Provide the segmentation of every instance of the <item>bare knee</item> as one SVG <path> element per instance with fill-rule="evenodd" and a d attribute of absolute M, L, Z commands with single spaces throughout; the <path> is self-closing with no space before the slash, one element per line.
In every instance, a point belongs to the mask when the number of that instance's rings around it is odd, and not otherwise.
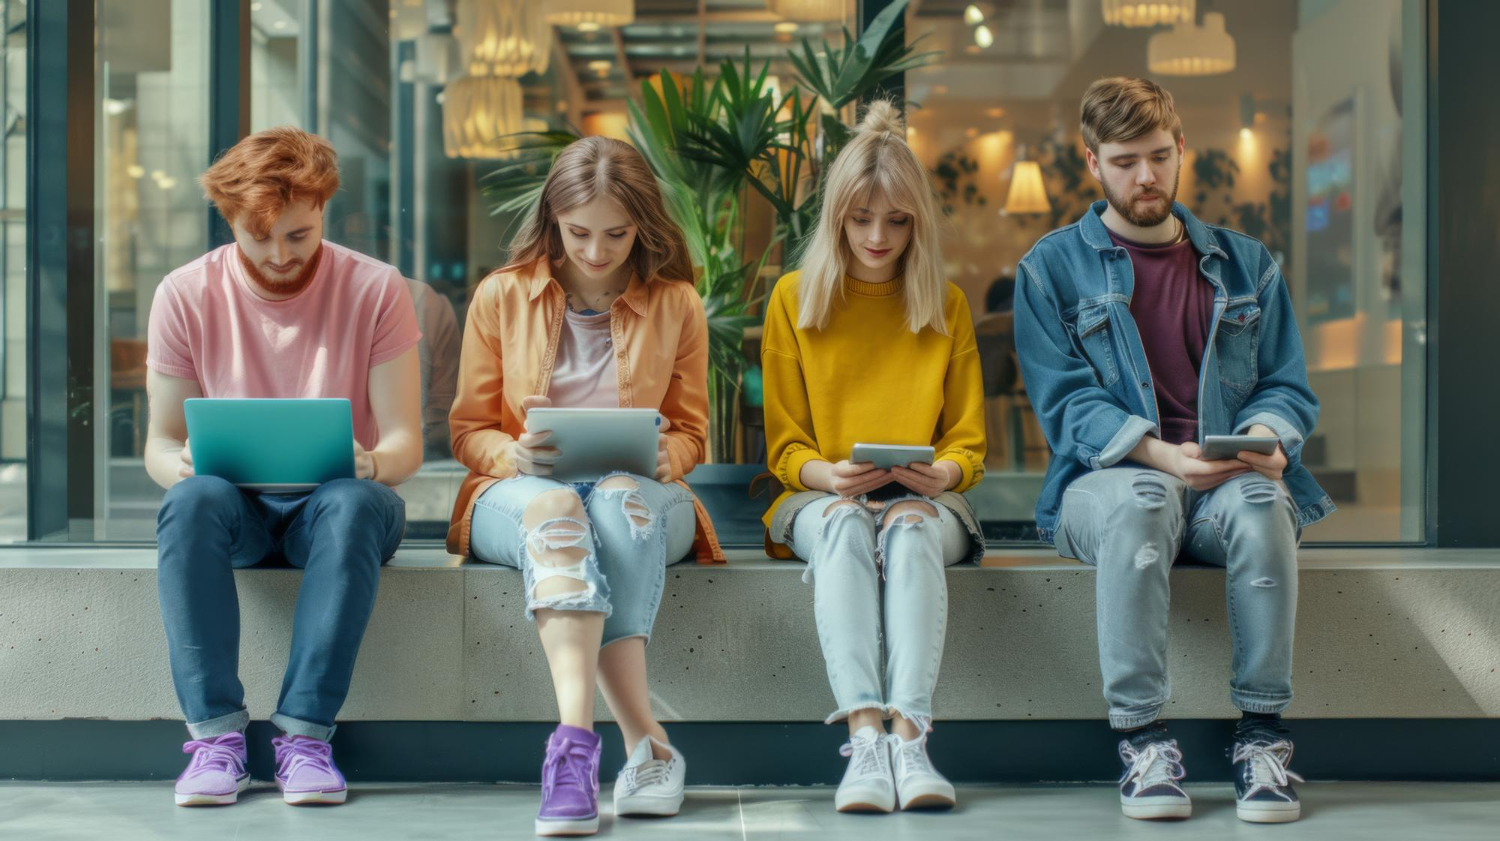
<path fill-rule="evenodd" d="M 906 500 L 892 505 L 885 513 L 883 520 L 884 527 L 888 529 L 894 526 L 916 526 L 939 516 L 939 512 L 932 503 L 918 500 Z"/>
<path fill-rule="evenodd" d="M 526 505 L 523 515 L 523 526 L 530 531 L 549 521 L 562 520 L 573 520 L 586 521 L 586 515 L 582 501 L 578 494 L 570 488 L 560 488 L 540 493 Z"/>
<path fill-rule="evenodd" d="M 558 568 L 579 565 L 588 555 L 588 520 L 579 495 L 570 489 L 558 489 L 539 494 L 525 508 L 523 517 L 528 555 L 532 562 L 542 566 Z M 571 591 L 565 585 L 574 580 L 562 579 L 554 586 L 563 586 L 562 592 Z M 553 579 L 547 579 L 538 587 L 551 584 Z"/>

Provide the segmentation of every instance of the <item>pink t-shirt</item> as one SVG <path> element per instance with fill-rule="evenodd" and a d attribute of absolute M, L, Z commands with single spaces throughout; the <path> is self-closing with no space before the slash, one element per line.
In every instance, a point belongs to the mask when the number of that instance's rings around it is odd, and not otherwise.
<path fill-rule="evenodd" d="M 421 337 L 408 287 L 397 268 L 325 240 L 315 277 L 301 293 L 284 301 L 268 301 L 256 294 L 245 272 L 237 244 L 227 244 L 170 273 L 157 288 L 149 320 L 147 365 L 159 374 L 197 381 L 204 396 L 235 398 L 348 398 L 351 403 L 355 439 L 366 449 L 374 449 L 380 437 L 369 399 L 369 369 L 397 357 L 418 344 Z"/>

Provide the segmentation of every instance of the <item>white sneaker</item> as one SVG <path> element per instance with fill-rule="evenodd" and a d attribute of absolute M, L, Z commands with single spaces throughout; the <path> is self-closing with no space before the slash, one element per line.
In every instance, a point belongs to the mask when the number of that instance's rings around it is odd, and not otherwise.
<path fill-rule="evenodd" d="M 840 750 L 842 756 L 849 757 L 850 761 L 835 797 L 836 810 L 840 812 L 872 812 L 889 813 L 895 808 L 896 792 L 887 739 L 873 727 L 867 726 L 859 729 Z"/>
<path fill-rule="evenodd" d="M 915 740 L 909 741 L 894 733 L 886 737 L 892 757 L 893 773 L 900 809 L 949 808 L 955 805 L 955 787 L 942 775 L 934 769 L 926 751 L 927 736 L 925 732 Z"/>
<path fill-rule="evenodd" d="M 638 742 L 616 780 L 613 793 L 615 816 L 674 816 L 679 812 L 684 799 L 685 777 L 685 759 L 675 748 L 647 736 Z M 653 745 L 659 746 L 672 754 L 669 760 L 655 759 Z"/>

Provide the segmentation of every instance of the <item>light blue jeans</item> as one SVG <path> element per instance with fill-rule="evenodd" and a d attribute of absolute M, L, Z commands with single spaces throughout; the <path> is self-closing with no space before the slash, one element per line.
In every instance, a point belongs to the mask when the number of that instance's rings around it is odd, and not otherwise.
<path fill-rule="evenodd" d="M 520 569 L 524 574 L 529 619 L 538 608 L 605 613 L 602 644 L 633 637 L 649 638 L 663 592 L 666 566 L 682 560 L 692 547 L 696 523 L 693 495 L 680 485 L 666 485 L 641 476 L 618 474 L 595 483 L 570 484 L 543 477 L 523 475 L 497 482 L 478 498 L 471 525 L 470 546 L 474 558 Z M 583 582 L 583 590 L 537 597 L 537 584 L 555 576 Z M 555 559 L 578 556 L 573 564 Z"/>
<path fill-rule="evenodd" d="M 1097 631 L 1104 691 L 1112 727 L 1128 730 L 1154 721 L 1168 700 L 1167 639 L 1170 593 L 1168 572 L 1181 550 L 1193 559 L 1225 568 L 1228 617 L 1233 648 L 1230 698 L 1237 708 L 1248 712 L 1279 713 L 1291 703 L 1292 654 L 1297 594 L 1298 511 L 1284 485 L 1249 472 L 1205 492 L 1193 491 L 1171 474 L 1138 467 L 1099 469 L 1076 480 L 1065 490 L 1055 544 L 1060 554 L 1096 566 Z"/>
<path fill-rule="evenodd" d="M 966 527 L 952 511 L 923 497 L 903 497 L 875 503 L 866 498 L 844 499 L 831 494 L 804 505 L 793 522 L 790 548 L 809 565 L 804 579 L 814 583 L 814 613 L 829 681 L 838 708 L 824 722 L 845 720 L 852 711 L 874 708 L 924 724 L 932 718 L 932 701 L 946 634 L 947 602 L 945 567 L 967 558 L 972 540 Z M 885 679 L 882 683 L 882 577 L 886 582 L 883 612 Z M 890 514 L 895 505 L 915 500 L 919 509 Z"/>

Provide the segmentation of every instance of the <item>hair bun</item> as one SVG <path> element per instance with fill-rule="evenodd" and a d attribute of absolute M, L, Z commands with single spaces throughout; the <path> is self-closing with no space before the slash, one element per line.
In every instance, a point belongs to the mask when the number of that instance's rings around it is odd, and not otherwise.
<path fill-rule="evenodd" d="M 857 128 L 861 132 L 877 133 L 888 132 L 899 137 L 905 138 L 905 130 L 901 112 L 893 101 L 886 99 L 878 99 L 871 102 Z"/>

